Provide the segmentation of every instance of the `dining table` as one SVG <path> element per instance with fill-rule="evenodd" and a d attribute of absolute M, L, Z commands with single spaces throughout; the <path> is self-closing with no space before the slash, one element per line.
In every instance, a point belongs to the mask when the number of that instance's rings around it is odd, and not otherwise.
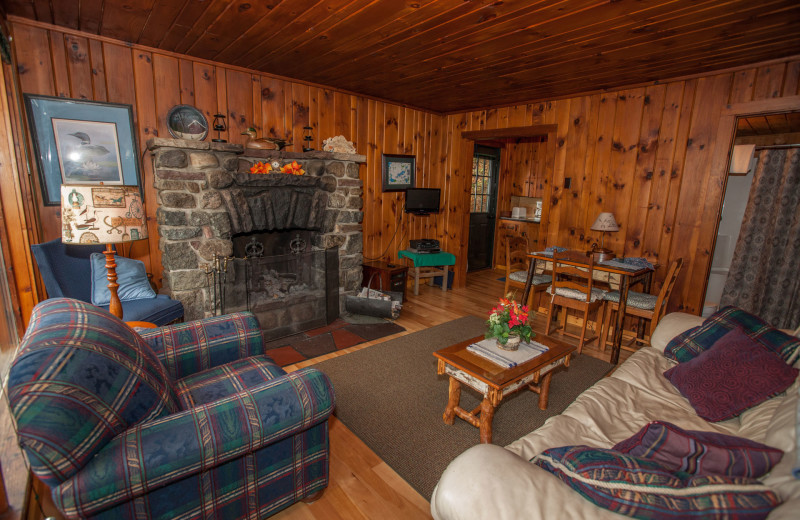
<path fill-rule="evenodd" d="M 624 259 L 612 259 L 592 264 L 595 272 L 602 272 L 619 275 L 619 283 L 620 301 L 615 323 L 610 362 L 614 365 L 618 364 L 622 341 L 623 325 L 629 289 L 631 285 L 641 282 L 646 293 L 650 291 L 654 268 L 641 265 L 628 264 L 624 263 Z M 522 301 L 527 302 L 529 296 L 534 275 L 537 269 L 537 262 L 553 262 L 553 253 L 548 251 L 532 252 L 527 255 L 530 259 Z M 587 255 L 586 262 L 560 260 L 559 264 L 566 264 L 576 267 L 589 267 L 590 259 Z M 638 328 L 640 335 L 642 328 L 641 323 Z"/>

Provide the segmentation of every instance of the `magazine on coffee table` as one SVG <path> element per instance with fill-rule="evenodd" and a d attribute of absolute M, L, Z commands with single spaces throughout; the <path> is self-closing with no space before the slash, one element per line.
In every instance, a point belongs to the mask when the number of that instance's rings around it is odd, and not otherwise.
<path fill-rule="evenodd" d="M 534 341 L 520 343 L 518 350 L 514 351 L 509 351 L 499 348 L 494 338 L 489 338 L 468 346 L 467 350 L 492 362 L 493 363 L 505 368 L 512 368 L 518 365 L 526 362 L 548 351 L 550 347 Z"/>

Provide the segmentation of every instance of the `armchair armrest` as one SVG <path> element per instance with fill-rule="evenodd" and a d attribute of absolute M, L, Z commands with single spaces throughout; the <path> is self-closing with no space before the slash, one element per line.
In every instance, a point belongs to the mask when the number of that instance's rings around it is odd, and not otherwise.
<path fill-rule="evenodd" d="M 267 382 L 229 397 L 133 427 L 114 438 L 78 473 L 52 491 L 57 507 L 69 517 L 85 517 L 134 499 L 153 490 L 222 464 L 303 431 L 326 420 L 333 410 L 335 401 L 332 385 L 325 374 L 315 369 L 306 368 Z"/>
<path fill-rule="evenodd" d="M 155 352 L 173 378 L 179 379 L 200 371 L 228 363 L 235 360 L 264 353 L 263 339 L 259 323 L 251 312 L 240 312 L 208 318 L 141 331 L 140 336 Z"/>

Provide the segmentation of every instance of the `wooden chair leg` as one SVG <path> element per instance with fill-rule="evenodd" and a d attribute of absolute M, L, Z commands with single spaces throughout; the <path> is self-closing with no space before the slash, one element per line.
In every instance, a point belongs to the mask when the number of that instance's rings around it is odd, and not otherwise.
<path fill-rule="evenodd" d="M 583 346 L 584 346 L 586 331 L 588 323 L 589 310 L 588 309 L 584 311 L 582 327 L 581 328 L 581 332 L 579 340 L 578 350 L 578 354 L 581 354 Z"/>
<path fill-rule="evenodd" d="M 553 301 L 551 300 L 548 311 L 546 325 L 546 329 L 545 334 L 549 336 L 551 328 L 554 306 Z"/>
<path fill-rule="evenodd" d="M 603 313 L 603 318 L 601 327 L 599 343 L 600 343 L 600 349 L 604 352 L 606 348 L 608 335 L 611 324 L 611 320 L 613 304 L 610 302 L 606 302 L 602 311 Z"/>

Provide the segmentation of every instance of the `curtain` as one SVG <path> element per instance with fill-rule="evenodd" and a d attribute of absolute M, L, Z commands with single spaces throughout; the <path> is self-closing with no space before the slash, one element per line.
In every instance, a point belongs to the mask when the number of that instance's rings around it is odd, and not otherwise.
<path fill-rule="evenodd" d="M 800 323 L 800 148 L 762 150 L 760 154 L 729 273 L 721 299 L 721 305 L 734 305 L 760 317 L 775 327 L 795 329 Z"/>

